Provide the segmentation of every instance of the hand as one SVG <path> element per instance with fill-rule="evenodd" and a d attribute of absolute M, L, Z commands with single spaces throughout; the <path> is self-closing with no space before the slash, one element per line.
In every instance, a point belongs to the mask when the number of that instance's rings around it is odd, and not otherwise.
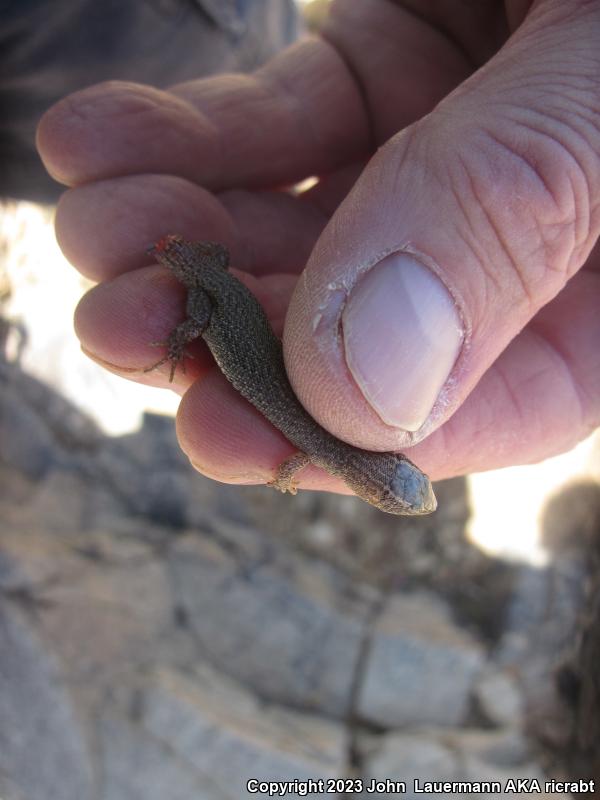
<path fill-rule="evenodd" d="M 568 448 L 598 425 L 600 406 L 600 247 L 595 247 L 600 227 L 600 4 L 583 0 L 424 3 L 419 0 L 337 0 L 323 38 L 298 43 L 251 76 L 221 76 L 176 86 L 167 92 L 132 84 L 106 83 L 72 95 L 46 113 L 38 131 L 39 150 L 51 174 L 70 187 L 57 208 L 57 237 L 67 257 L 84 273 L 102 282 L 81 301 L 75 324 L 85 350 L 113 370 L 143 382 L 157 383 L 157 375 L 141 372 L 157 356 L 147 343 L 164 338 L 183 316 L 181 290 L 166 273 L 144 260 L 145 245 L 168 233 L 223 242 L 280 331 L 297 276 L 309 261 L 290 302 L 284 336 L 287 368 L 297 394 L 311 414 L 335 434 L 368 449 L 400 449 L 419 441 L 408 455 L 434 478 L 532 461 Z M 201 347 L 177 388 L 185 393 L 177 419 L 181 447 L 204 473 L 230 482 L 265 482 L 293 448 L 229 387 Z M 300 475 L 301 486 L 341 487 L 314 469 Z M 286 188 L 311 175 L 325 176 L 311 189 L 296 197 Z"/>

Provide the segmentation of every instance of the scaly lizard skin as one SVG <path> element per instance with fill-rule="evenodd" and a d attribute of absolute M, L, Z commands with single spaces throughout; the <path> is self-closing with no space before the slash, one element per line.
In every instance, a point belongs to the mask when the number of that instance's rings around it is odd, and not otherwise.
<path fill-rule="evenodd" d="M 280 464 L 274 479 L 268 484 L 284 492 L 296 493 L 293 475 L 310 463 L 320 467 L 343 480 L 356 495 L 384 512 L 403 515 L 420 515 L 434 511 L 437 504 L 429 479 L 403 455 L 390 452 L 371 452 L 354 447 L 334 437 L 316 422 L 300 404 L 289 382 L 284 364 L 281 342 L 275 335 L 261 306 L 252 293 L 228 271 L 229 253 L 222 245 L 210 242 L 188 242 L 178 236 L 166 236 L 149 249 L 160 263 L 168 267 L 187 289 L 187 318 L 168 337 L 166 355 L 147 372 L 168 361 L 171 365 L 171 381 L 179 363 L 185 358 L 185 345 L 201 336 L 205 340 L 223 374 L 239 392 L 263 414 L 300 451 Z"/>

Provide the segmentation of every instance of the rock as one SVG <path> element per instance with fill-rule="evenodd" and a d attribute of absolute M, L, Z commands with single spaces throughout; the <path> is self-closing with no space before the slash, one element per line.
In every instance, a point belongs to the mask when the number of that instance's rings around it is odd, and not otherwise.
<path fill-rule="evenodd" d="M 111 439 L 106 439 L 98 455 L 96 467 L 105 481 L 129 508 L 130 512 L 150 518 L 154 523 L 176 529 L 186 527 L 188 510 L 193 487 L 191 481 L 194 475 L 178 445 L 172 418 L 146 413 L 143 418 L 143 427 L 134 433 Z"/>
<path fill-rule="evenodd" d="M 4 800 L 90 800 L 216 800 L 244 796 L 247 776 L 272 779 L 363 774 L 376 778 L 467 779 L 526 775 L 537 770 L 521 729 L 522 717 L 555 746 L 569 736 L 568 717 L 557 698 L 557 663 L 562 695 L 582 704 L 596 688 L 593 644 L 583 664 L 589 686 L 569 661 L 559 663 L 574 640 L 583 599 L 582 556 L 565 549 L 559 562 L 544 570 L 506 569 L 463 544 L 463 505 L 457 504 L 451 516 L 398 521 L 353 500 L 308 492 L 295 500 L 251 487 L 224 487 L 193 474 L 178 450 L 171 423 L 148 415 L 141 432 L 117 438 L 104 437 L 37 383 L 22 376 L 23 384 L 6 405 L 10 412 L 2 421 L 0 585 L 0 796 Z M 595 747 L 593 712 L 586 712 L 587 749 Z M 517 687 L 523 687 L 527 705 L 521 717 Z M 425 583 L 428 590 L 398 592 Z M 397 592 L 386 601 L 380 587 Z M 517 596 L 508 601 L 517 574 Z"/>
<path fill-rule="evenodd" d="M 496 747 L 502 743 L 498 732 L 428 729 L 410 733 L 391 733 L 362 740 L 363 768 L 367 785 L 373 780 L 381 781 L 387 779 L 406 782 L 406 792 L 401 795 L 409 800 L 417 800 L 424 796 L 425 782 L 474 782 L 479 784 L 498 782 L 502 788 L 512 779 L 537 780 L 543 790 L 546 778 L 535 764 L 526 760 L 527 750 L 521 746 L 513 764 L 501 766 Z M 487 793 L 484 786 L 479 786 L 483 791 L 477 792 L 477 796 L 491 800 L 498 797 L 527 797 L 525 793 L 499 792 L 493 787 Z M 472 791 L 458 792 L 427 793 L 426 797 L 438 800 L 449 797 L 467 800 L 474 795 Z M 394 796 L 390 794 L 365 793 L 363 797 L 382 796 Z M 415 790 L 415 780 L 419 781 L 420 792 Z"/>
<path fill-rule="evenodd" d="M 369 652 L 365 662 L 364 675 L 358 698 L 357 713 L 363 720 L 386 727 L 399 727 L 414 724 L 457 725 L 464 721 L 469 711 L 470 694 L 484 661 L 483 649 L 474 639 L 455 625 L 447 605 L 429 592 L 421 591 L 410 594 L 393 596 L 374 627 Z"/>
<path fill-rule="evenodd" d="M 143 731 L 140 727 L 121 718 L 106 715 L 100 726 L 100 756 L 103 778 L 97 800 L 193 800 L 226 800 L 228 795 L 223 796 L 211 783 L 209 775 L 203 775 L 189 764 L 174 755 L 166 745 Z"/>
<path fill-rule="evenodd" d="M 437 736 L 440 740 L 449 745 L 453 751 L 459 751 L 463 758 L 469 758 L 495 767 L 515 769 L 529 762 L 532 757 L 531 746 L 523 733 L 519 730 L 514 728 L 501 730 L 495 730 L 468 728 L 449 731 L 438 731 Z"/>
<path fill-rule="evenodd" d="M 105 710 L 100 727 L 100 755 L 105 782 L 102 800 L 159 800 L 168 799 L 236 800 L 247 795 L 246 782 L 253 778 L 266 781 L 288 781 L 342 776 L 346 771 L 346 735 L 343 727 L 319 718 L 291 711 L 267 708 L 233 682 L 224 678 L 205 664 L 185 673 L 161 669 L 138 679 L 136 684 L 119 693 L 118 701 Z M 306 795 L 312 798 L 326 797 L 325 792 Z"/>
<path fill-rule="evenodd" d="M 233 682 L 225 679 L 207 666 L 202 666 L 190 676 L 163 670 L 155 674 L 152 680 L 142 692 L 140 722 L 143 727 L 201 773 L 208 776 L 224 795 L 236 799 L 246 795 L 246 782 L 250 779 L 291 781 L 297 779 L 340 777 L 346 772 L 346 733 L 342 726 L 317 717 L 262 705 Z M 314 795 L 325 797 L 325 793 Z"/>
<path fill-rule="evenodd" d="M 406 792 L 401 795 L 408 800 L 415 800 L 419 795 L 412 790 L 416 779 L 432 781 L 439 780 L 456 780 L 460 775 L 460 764 L 457 756 L 449 746 L 433 737 L 418 732 L 409 734 L 401 733 L 390 733 L 380 738 L 378 745 L 364 760 L 363 771 L 367 787 L 373 781 L 389 780 L 406 782 Z M 394 795 L 380 792 L 364 793 L 364 797 L 381 797 Z M 437 798 L 443 795 L 427 794 L 428 798 Z"/>
<path fill-rule="evenodd" d="M 523 699 L 519 688 L 514 678 L 505 671 L 493 670 L 485 673 L 478 681 L 475 692 L 480 710 L 491 723 L 500 727 L 505 726 L 518 726 L 522 723 L 523 713 Z"/>
<path fill-rule="evenodd" d="M 248 530 L 221 523 L 217 537 L 209 540 L 193 536 L 181 537 L 171 549 L 169 560 L 174 592 L 179 606 L 184 610 L 198 645 L 210 655 L 211 663 L 253 689 L 265 699 L 341 717 L 349 712 L 354 675 L 368 618 L 376 598 L 375 593 L 355 585 L 328 566 L 290 553 L 285 554 Z"/>
<path fill-rule="evenodd" d="M 5 800 L 47 800 L 50 796 L 55 800 L 91 800 L 94 796 L 91 758 L 86 746 L 86 734 L 52 655 L 41 643 L 24 615 L 15 604 L 4 601 L 0 607 L 0 795 Z"/>
<path fill-rule="evenodd" d="M 164 565 L 140 542 L 125 540 L 121 543 L 105 533 L 90 534 L 71 544 L 70 550 L 81 548 L 76 571 L 71 567 L 68 581 L 63 579 L 39 590 L 37 595 L 42 604 L 38 614 L 40 633 L 44 636 L 47 648 L 52 650 L 62 663 L 64 677 L 71 687 L 81 712 L 93 718 L 106 695 L 113 690 L 121 675 L 141 669 L 163 655 L 162 640 L 170 637 L 173 624 L 172 598 Z"/>
<path fill-rule="evenodd" d="M 89 530 L 84 534 L 66 530 L 64 536 L 31 530 L 26 532 L 15 526 L 15 530 L 3 533 L 0 548 L 0 586 L 8 597 L 13 597 L 35 611 L 36 630 L 47 653 L 54 658 L 61 669 L 61 679 L 68 684 L 81 715 L 93 714 L 103 695 L 112 687 L 115 676 L 161 656 L 163 644 L 169 640 L 166 654 L 174 657 L 177 653 L 172 640 L 177 630 L 174 625 L 172 597 L 164 564 L 136 533 L 135 525 L 123 539 L 109 532 Z M 54 520 L 44 519 L 49 530 L 55 526 Z"/>
<path fill-rule="evenodd" d="M 539 767 L 532 763 L 520 765 L 516 771 L 514 768 L 504 769 L 479 760 L 468 756 L 463 760 L 461 779 L 468 781 L 497 781 L 501 787 L 506 787 L 509 781 L 527 780 L 531 786 L 537 788 L 538 784 L 543 791 L 546 779 Z M 519 792 L 509 791 L 501 794 L 508 798 L 525 798 L 530 796 L 539 797 L 538 791 L 530 792 Z M 498 792 L 485 795 L 491 800 L 498 796 Z M 537 784 L 531 783 L 535 781 Z"/>
<path fill-rule="evenodd" d="M 19 519 L 20 527 L 32 529 L 41 528 L 45 534 L 55 535 L 61 539 L 74 534 L 78 536 L 87 521 L 87 504 L 91 493 L 88 482 L 84 477 L 73 472 L 60 469 L 54 469 L 35 485 L 26 504 L 20 510 Z"/>
<path fill-rule="evenodd" d="M 505 631 L 494 657 L 496 663 L 516 676 L 524 696 L 524 713 L 527 719 L 528 732 L 555 750 L 566 750 L 573 734 L 574 720 L 572 700 L 562 692 L 559 680 L 564 665 L 569 663 L 580 639 L 580 632 L 585 619 L 585 608 L 589 605 L 587 571 L 590 557 L 577 551 L 563 554 L 561 559 L 542 570 L 521 569 L 507 618 Z"/>
<path fill-rule="evenodd" d="M 47 473 L 57 459 L 53 438 L 44 421 L 23 399 L 7 379 L 7 371 L 0 370 L 0 452 L 0 461 L 32 479 L 38 479 Z M 28 433 L 18 437 L 15 432 Z"/>

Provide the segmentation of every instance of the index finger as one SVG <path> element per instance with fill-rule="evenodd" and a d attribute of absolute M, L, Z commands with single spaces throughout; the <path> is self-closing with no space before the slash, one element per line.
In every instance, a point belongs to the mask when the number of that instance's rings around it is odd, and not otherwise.
<path fill-rule="evenodd" d="M 112 81 L 74 93 L 51 108 L 43 117 L 38 128 L 38 149 L 49 173 L 60 182 L 70 186 L 124 174 L 163 173 L 178 175 L 219 191 L 230 187 L 263 188 L 293 183 L 307 176 L 328 172 L 364 153 L 369 147 L 369 132 L 363 101 L 354 80 L 335 49 L 322 40 L 306 40 L 290 48 L 253 75 L 221 75 L 187 83 L 166 91 L 139 84 Z"/>

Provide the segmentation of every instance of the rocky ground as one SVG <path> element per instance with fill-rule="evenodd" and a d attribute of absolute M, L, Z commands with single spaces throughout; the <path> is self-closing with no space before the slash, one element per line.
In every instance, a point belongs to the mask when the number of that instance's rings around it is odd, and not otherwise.
<path fill-rule="evenodd" d="M 224 800 L 249 796 L 247 780 L 328 779 L 384 783 L 381 793 L 360 791 L 358 783 L 333 783 L 333 793 L 317 787 L 310 797 L 415 796 L 413 781 L 499 781 L 505 792 L 478 796 L 526 796 L 509 782 L 525 779 L 544 796 L 546 779 L 600 780 L 599 720 L 600 590 L 598 556 L 600 501 L 598 482 L 579 480 L 560 490 L 546 506 L 542 526 L 551 561 L 542 569 L 485 555 L 466 538 L 471 505 L 465 480 L 438 483 L 439 512 L 423 519 L 395 519 L 352 499 L 305 492 L 294 498 L 259 488 L 221 486 L 194 473 L 176 445 L 172 418 L 148 413 L 137 433 L 121 433 L 136 416 L 132 384 L 110 380 L 78 354 L 69 314 L 84 286 L 62 262 L 53 238 L 51 210 L 5 204 L 0 219 L 0 300 L 12 322 L 0 326 L 0 440 L 0 800 Z M 110 428 L 104 433 L 80 408 L 81 403 Z M 508 504 L 515 490 L 500 482 Z M 432 797 L 467 797 L 458 791 Z M 514 513 L 515 530 L 525 510 Z M 394 793 L 387 782 L 407 788 Z"/>
<path fill-rule="evenodd" d="M 556 558 L 543 570 L 485 557 L 463 537 L 469 507 L 461 479 L 436 486 L 441 508 L 435 516 L 415 520 L 390 518 L 353 499 L 305 493 L 293 498 L 262 489 L 221 486 L 193 473 L 177 446 L 171 418 L 148 415 L 139 433 L 107 437 L 68 402 L 14 365 L 2 364 L 0 375 L 0 455 L 2 484 L 0 550 L 0 795 L 3 800 L 218 800 L 246 797 L 246 780 L 343 778 L 407 781 L 406 798 L 414 797 L 411 780 L 509 780 L 598 778 L 597 630 L 598 604 L 596 552 L 600 505 L 596 485 L 574 487 L 568 493 L 547 510 L 547 536 Z M 354 792 L 346 796 L 395 796 Z M 337 796 L 317 791 L 312 797 Z"/>

